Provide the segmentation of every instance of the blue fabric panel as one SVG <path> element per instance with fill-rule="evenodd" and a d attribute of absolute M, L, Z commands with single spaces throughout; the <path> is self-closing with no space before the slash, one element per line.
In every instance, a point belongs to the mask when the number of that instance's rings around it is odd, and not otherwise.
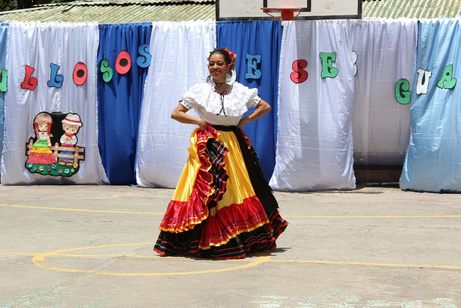
<path fill-rule="evenodd" d="M 416 85 L 412 89 L 412 99 L 410 111 L 411 115 L 411 136 L 402 174 L 400 180 L 400 185 L 402 189 L 437 192 L 446 191 L 461 191 L 461 52 L 461 30 L 460 19 L 434 19 L 430 20 L 422 20 L 419 25 L 419 31 L 417 61 L 417 68 L 432 72 L 429 82 L 429 88 L 427 94 L 418 95 L 415 93 Z M 453 77 L 457 79 L 457 83 L 453 89 L 443 89 L 437 86 L 447 65 L 453 65 Z"/>
<path fill-rule="evenodd" d="M 5 67 L 5 63 L 7 48 L 7 32 L 8 26 L 6 23 L 0 22 L 0 69 L 6 69 Z M 3 147 L 4 131 L 4 100 L 5 94 L 1 92 L 0 93 L 0 161 L 1 159 Z"/>
<path fill-rule="evenodd" d="M 103 164 L 108 178 L 111 184 L 136 184 L 135 173 L 135 157 L 139 122 L 143 93 L 144 82 L 147 75 L 147 68 L 141 68 L 136 63 L 139 45 L 149 44 L 152 28 L 151 23 L 128 24 L 99 25 L 100 40 L 98 54 L 98 66 L 104 58 L 109 61 L 109 65 L 113 70 L 113 79 L 107 83 L 102 80 L 102 74 L 98 73 L 98 97 L 99 103 L 98 112 L 98 128 L 99 148 Z M 118 54 L 122 49 L 130 53 L 132 66 L 128 74 L 120 75 L 115 70 L 115 61 Z"/>
<path fill-rule="evenodd" d="M 282 32 L 281 23 L 278 21 L 257 21 L 249 22 L 237 21 L 235 22 L 221 22 L 217 24 L 217 46 L 221 48 L 226 47 L 237 54 L 237 59 L 235 67 L 237 74 L 237 81 L 251 88 L 258 88 L 259 96 L 266 101 L 272 106 L 272 112 L 262 118 L 247 125 L 244 129 L 253 145 L 258 155 L 266 180 L 269 180 L 273 172 L 275 163 L 275 151 L 277 128 L 277 110 L 279 58 Z M 261 60 L 258 68 L 261 72 L 261 77 L 258 79 L 246 79 L 247 67 L 246 54 L 251 55 L 261 55 Z"/>

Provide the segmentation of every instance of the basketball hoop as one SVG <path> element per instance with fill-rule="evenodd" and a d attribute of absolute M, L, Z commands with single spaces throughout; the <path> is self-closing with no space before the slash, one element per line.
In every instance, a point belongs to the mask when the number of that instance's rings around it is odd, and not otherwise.
<path fill-rule="evenodd" d="M 301 12 L 301 8 L 297 8 L 277 7 L 264 7 L 260 9 L 262 9 L 264 13 L 274 18 L 283 20 L 292 20 L 296 18 L 300 13 Z M 295 17 L 295 12 L 297 13 Z"/>

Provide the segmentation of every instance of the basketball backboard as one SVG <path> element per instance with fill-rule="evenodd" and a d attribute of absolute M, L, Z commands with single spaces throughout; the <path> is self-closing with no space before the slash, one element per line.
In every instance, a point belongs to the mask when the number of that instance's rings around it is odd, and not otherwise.
<path fill-rule="evenodd" d="M 331 19 L 354 18 L 361 18 L 362 0 L 216 0 L 216 20 L 257 20 L 270 19 L 272 18 L 263 12 L 262 8 L 266 7 L 273 8 L 300 8 L 299 14 L 296 19 Z"/>

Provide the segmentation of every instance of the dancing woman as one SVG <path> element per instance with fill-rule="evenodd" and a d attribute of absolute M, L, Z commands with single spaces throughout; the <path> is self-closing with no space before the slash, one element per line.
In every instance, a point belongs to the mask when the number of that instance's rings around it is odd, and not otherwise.
<path fill-rule="evenodd" d="M 161 232 L 153 249 L 161 255 L 178 255 L 222 259 L 244 258 L 248 253 L 273 251 L 276 247 L 276 240 L 289 224 L 279 215 L 277 202 L 264 178 L 255 152 L 242 127 L 270 112 L 271 106 L 259 97 L 257 89 L 251 89 L 235 81 L 235 54 L 227 49 L 213 49 L 208 58 L 208 68 L 210 75 L 206 82 L 197 84 L 191 87 L 171 114 L 172 118 L 182 123 L 193 124 L 198 126 L 192 133 L 190 140 L 189 157 L 184 167 L 175 191 L 160 225 Z M 249 116 L 243 117 L 248 108 L 256 108 Z M 188 114 L 189 109 L 194 109 L 199 117 Z"/>

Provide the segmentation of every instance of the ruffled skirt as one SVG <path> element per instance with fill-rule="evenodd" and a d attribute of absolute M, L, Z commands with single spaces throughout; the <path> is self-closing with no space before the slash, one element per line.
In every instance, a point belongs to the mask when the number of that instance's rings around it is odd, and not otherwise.
<path fill-rule="evenodd" d="M 184 168 L 175 191 L 160 225 L 161 232 L 153 249 L 161 255 L 180 255 L 223 259 L 244 258 L 247 253 L 273 251 L 276 247 L 276 240 L 289 224 L 279 215 L 277 202 L 272 193 L 271 189 L 263 177 L 256 155 L 246 135 L 238 127 L 227 127 L 209 126 L 204 131 L 196 130 L 192 133 L 188 160 Z"/>

